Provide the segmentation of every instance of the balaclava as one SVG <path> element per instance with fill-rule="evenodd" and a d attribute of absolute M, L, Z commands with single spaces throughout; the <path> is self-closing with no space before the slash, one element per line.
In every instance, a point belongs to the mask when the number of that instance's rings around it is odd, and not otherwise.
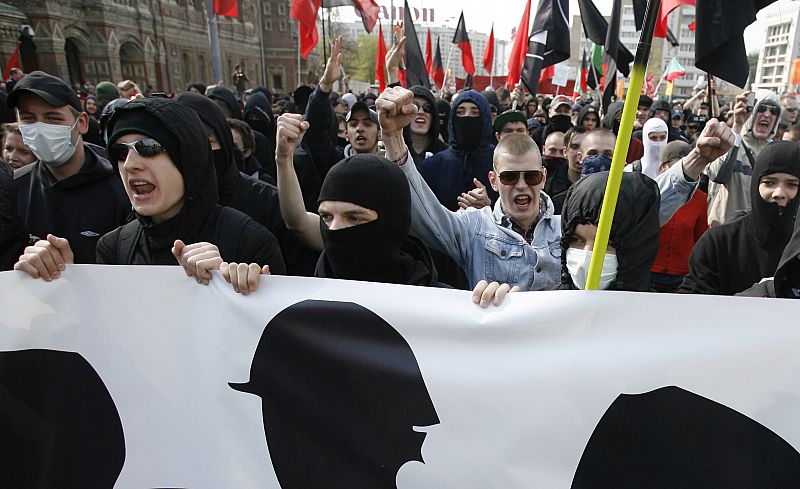
<path fill-rule="evenodd" d="M 387 159 L 374 155 L 363 154 L 350 157 L 334 165 L 328 173 L 320 190 L 319 201 L 338 201 L 349 202 L 377 212 L 377 220 L 337 230 L 330 230 L 324 222 L 320 221 L 321 233 L 324 246 L 324 256 L 335 278 L 390 283 L 399 283 L 414 261 L 411 257 L 401 252 L 401 245 L 408 236 L 411 222 L 409 186 L 401 169 Z"/>
<path fill-rule="evenodd" d="M 654 117 L 647 120 L 643 126 L 642 135 L 642 140 L 644 148 L 644 153 L 641 159 L 642 167 L 642 173 L 654 179 L 657 177 L 661 161 L 661 154 L 667 143 L 667 139 L 657 142 L 650 140 L 649 135 L 654 132 L 663 132 L 668 133 L 668 128 L 666 123 L 658 117 Z"/>
<path fill-rule="evenodd" d="M 769 203 L 762 198 L 759 191 L 760 180 L 767 175 L 777 173 L 786 173 L 800 178 L 800 147 L 797 143 L 786 141 L 779 141 L 767 145 L 758 155 L 752 176 L 750 193 L 751 195 L 752 211 L 748 218 L 748 226 L 761 244 L 773 249 L 779 255 L 790 239 L 794 228 L 794 222 L 800 202 L 800 198 L 796 197 L 780 213 L 778 203 Z"/>

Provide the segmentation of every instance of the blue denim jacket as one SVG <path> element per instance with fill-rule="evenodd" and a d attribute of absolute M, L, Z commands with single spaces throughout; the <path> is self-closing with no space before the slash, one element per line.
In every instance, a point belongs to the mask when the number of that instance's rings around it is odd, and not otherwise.
<path fill-rule="evenodd" d="M 413 162 L 401 166 L 410 183 L 412 207 L 412 233 L 420 238 L 427 246 L 444 252 L 465 270 L 471 287 L 483 279 L 518 286 L 523 290 L 547 290 L 559 282 L 561 269 L 560 226 L 560 216 L 554 216 L 554 208 L 550 198 L 543 192 L 539 193 L 545 204 L 545 211 L 535 228 L 532 243 L 528 244 L 519 234 L 511 230 L 511 222 L 502 212 L 500 200 L 496 203 L 493 210 L 489 207 L 478 209 L 471 208 L 453 212 L 442 206 L 420 175 Z"/>
<path fill-rule="evenodd" d="M 548 290 L 560 282 L 561 266 L 561 216 L 555 216 L 552 201 L 543 191 L 539 197 L 545 201 L 545 212 L 536 226 L 531 244 L 527 243 L 519 234 L 511 230 L 510 220 L 503 214 L 499 199 L 493 209 L 486 207 L 479 210 L 472 208 L 453 212 L 442 206 L 421 176 L 409 155 L 402 168 L 409 182 L 411 193 L 412 219 L 412 234 L 418 237 L 429 247 L 444 252 L 465 270 L 471 287 L 483 279 L 518 286 L 523 290 Z M 656 179 L 661 191 L 660 220 L 663 226 L 681 206 L 687 202 L 698 183 L 686 181 L 681 164 L 676 164 Z"/>

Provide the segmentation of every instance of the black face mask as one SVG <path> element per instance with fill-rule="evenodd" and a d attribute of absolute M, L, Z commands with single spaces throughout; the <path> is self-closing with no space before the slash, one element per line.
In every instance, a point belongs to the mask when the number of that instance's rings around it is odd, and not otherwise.
<path fill-rule="evenodd" d="M 620 130 L 621 122 L 621 120 L 614 120 L 612 123 L 612 132 L 616 135 L 618 135 Z"/>
<path fill-rule="evenodd" d="M 481 117 L 460 117 L 458 116 L 453 119 L 455 141 L 466 151 L 473 151 L 479 147 L 483 128 L 483 121 Z"/>
<path fill-rule="evenodd" d="M 401 242 L 387 234 L 386 224 L 378 220 L 341 229 L 332 230 L 320 219 L 320 227 L 324 248 L 324 255 L 335 277 L 333 278 L 389 283 L 401 283 L 407 267 L 406 261 L 411 258 L 400 253 Z"/>
<path fill-rule="evenodd" d="M 549 124 L 551 128 L 555 131 L 562 132 L 567 132 L 572 126 L 571 117 L 568 115 L 562 114 L 558 114 L 551 117 Z"/>
<path fill-rule="evenodd" d="M 564 157 L 550 156 L 543 156 L 543 166 L 546 168 L 548 175 L 553 175 L 560 167 L 568 164 L 568 160 Z"/>
<path fill-rule="evenodd" d="M 349 144 L 348 140 L 346 138 L 338 137 L 337 135 L 337 146 L 343 149 Z"/>
<path fill-rule="evenodd" d="M 223 149 L 212 150 L 214 160 L 215 170 L 218 177 L 225 175 L 229 168 L 231 163 L 228 159 Z"/>

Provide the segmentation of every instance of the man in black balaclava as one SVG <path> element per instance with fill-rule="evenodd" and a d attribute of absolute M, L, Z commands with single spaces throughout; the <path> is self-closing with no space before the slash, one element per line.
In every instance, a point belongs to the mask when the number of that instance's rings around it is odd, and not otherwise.
<path fill-rule="evenodd" d="M 243 115 L 244 120 L 253 130 L 255 146 L 254 155 L 261 165 L 266 176 L 275 181 L 276 173 L 274 160 L 275 144 L 275 124 L 271 100 L 272 96 L 267 90 L 257 86 L 245 104 Z"/>
<path fill-rule="evenodd" d="M 242 119 L 242 113 L 240 105 L 233 92 L 226 88 L 221 86 L 216 86 L 209 89 L 206 95 L 219 105 L 226 117 Z"/>
<path fill-rule="evenodd" d="M 279 198 L 287 224 L 307 244 L 316 250 L 322 251 L 316 270 L 317 277 L 429 286 L 437 286 L 437 277 L 428 249 L 417 239 L 409 235 L 410 229 L 411 198 L 409 187 L 401 170 L 385 158 L 369 154 L 356 155 L 343 160 L 332 167 L 323 182 L 319 197 L 319 215 L 305 211 L 301 191 L 294 173 L 293 155 L 310 125 L 299 114 L 283 114 L 278 120 L 276 160 L 278 167 Z"/>
<path fill-rule="evenodd" d="M 711 228 L 700 238 L 690 256 L 689 271 L 679 291 L 685 293 L 731 295 L 744 291 L 764 278 L 773 276 L 778 266 L 783 252 L 791 238 L 800 200 L 797 195 L 800 184 L 800 146 L 793 142 L 780 141 L 768 144 L 757 157 L 750 185 L 750 197 L 753 208 L 743 218 Z"/>
<path fill-rule="evenodd" d="M 565 133 L 573 126 L 572 121 L 572 102 L 570 98 L 564 95 L 558 95 L 553 100 L 549 109 L 549 122 L 544 126 L 534 132 L 533 137 L 540 149 L 543 148 L 545 140 L 550 133 L 555 132 Z"/>

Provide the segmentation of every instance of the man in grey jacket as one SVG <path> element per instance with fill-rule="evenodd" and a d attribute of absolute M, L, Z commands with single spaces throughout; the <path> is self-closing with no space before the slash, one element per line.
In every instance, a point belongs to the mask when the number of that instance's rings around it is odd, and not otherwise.
<path fill-rule="evenodd" d="M 560 246 L 560 216 L 554 215 L 551 199 L 542 190 L 546 177 L 538 147 L 526 135 L 510 135 L 495 150 L 492 169 L 489 173 L 490 184 L 501 195 L 494 208 L 470 209 L 453 212 L 441 206 L 414 166 L 405 164 L 409 159 L 408 150 L 402 137 L 402 129 L 414 118 L 413 93 L 400 87 L 385 90 L 376 101 L 387 158 L 397 163 L 404 171 L 411 187 L 412 213 L 412 233 L 422 239 L 427 246 L 443 251 L 466 270 L 470 286 L 474 288 L 484 281 L 501 283 L 524 290 L 545 290 L 553 287 L 559 282 L 561 269 Z M 661 193 L 660 221 L 663 225 L 690 197 L 705 166 L 730 148 L 734 140 L 732 133 L 724 124 L 712 119 L 706 127 L 695 150 L 669 171 L 659 175 L 657 180 Z"/>

